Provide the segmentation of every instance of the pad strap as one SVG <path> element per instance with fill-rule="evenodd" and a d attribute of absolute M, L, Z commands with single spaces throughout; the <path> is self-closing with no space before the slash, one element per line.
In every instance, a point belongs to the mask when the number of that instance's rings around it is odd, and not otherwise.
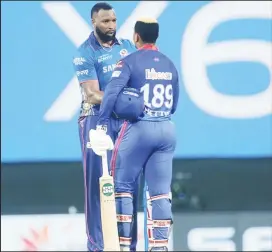
<path fill-rule="evenodd" d="M 128 193 L 115 193 L 115 198 L 133 198 L 132 194 Z"/>
<path fill-rule="evenodd" d="M 118 222 L 127 223 L 131 223 L 132 221 L 132 215 L 128 215 L 118 214 L 115 216 L 117 216 L 117 220 Z"/>
<path fill-rule="evenodd" d="M 149 200 L 152 202 L 153 201 L 161 199 L 166 199 L 164 198 L 169 199 L 170 199 L 169 194 L 162 194 L 160 195 L 159 195 L 151 197 L 150 198 Z"/>
<path fill-rule="evenodd" d="M 168 247 L 168 239 L 164 240 L 157 240 L 149 239 L 149 246 L 150 248 L 155 247 Z"/>
<path fill-rule="evenodd" d="M 131 244 L 132 238 L 123 237 L 119 237 L 119 242 L 121 246 L 130 246 Z"/>
<path fill-rule="evenodd" d="M 171 227 L 172 223 L 172 221 L 170 220 L 153 220 L 153 227 Z"/>

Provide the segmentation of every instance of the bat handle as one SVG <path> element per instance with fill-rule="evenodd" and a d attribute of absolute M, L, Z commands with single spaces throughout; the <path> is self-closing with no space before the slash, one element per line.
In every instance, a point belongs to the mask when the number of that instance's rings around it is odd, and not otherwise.
<path fill-rule="evenodd" d="M 109 176 L 108 164 L 107 157 L 107 151 L 106 149 L 102 155 L 102 164 L 103 172 L 103 176 Z"/>

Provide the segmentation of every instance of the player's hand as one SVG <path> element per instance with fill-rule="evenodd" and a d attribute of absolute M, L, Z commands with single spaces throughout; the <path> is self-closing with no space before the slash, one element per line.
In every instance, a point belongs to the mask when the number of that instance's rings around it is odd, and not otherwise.
<path fill-rule="evenodd" d="M 95 130 L 91 129 L 89 132 L 89 141 L 91 141 L 87 143 L 87 148 L 92 148 L 95 153 L 100 156 L 102 156 L 105 152 L 107 150 L 111 150 L 115 147 L 114 146 L 113 142 L 109 135 L 107 135 L 105 129 L 104 131 L 103 127 L 97 126 L 97 129 Z"/>

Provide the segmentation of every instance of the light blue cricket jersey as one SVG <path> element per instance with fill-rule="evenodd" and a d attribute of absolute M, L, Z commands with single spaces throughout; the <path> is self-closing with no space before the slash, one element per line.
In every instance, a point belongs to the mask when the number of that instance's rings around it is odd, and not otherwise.
<path fill-rule="evenodd" d="M 124 39 L 115 39 L 114 44 L 109 48 L 102 47 L 96 38 L 93 31 L 87 40 L 79 47 L 75 56 L 74 55 L 73 63 L 74 67 L 79 83 L 90 80 L 99 80 L 100 91 L 104 91 L 106 86 L 109 82 L 111 78 L 112 72 L 117 62 L 124 57 L 133 52 L 136 51 L 136 48 L 130 40 Z M 99 105 L 94 105 L 93 111 L 96 115 L 99 109 Z M 82 89 L 82 101 L 86 100 L 85 99 L 85 95 Z"/>

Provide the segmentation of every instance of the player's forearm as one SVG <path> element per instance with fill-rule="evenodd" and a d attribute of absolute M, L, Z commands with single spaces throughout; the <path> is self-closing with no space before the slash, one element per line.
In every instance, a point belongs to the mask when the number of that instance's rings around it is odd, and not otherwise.
<path fill-rule="evenodd" d="M 120 80 L 116 79 L 112 79 L 108 85 L 105 90 L 104 98 L 105 98 L 102 103 L 100 108 L 98 121 L 97 124 L 100 125 L 106 125 L 111 114 L 112 114 L 116 100 L 118 95 L 121 91 L 125 85 Z"/>
<path fill-rule="evenodd" d="M 93 91 L 89 92 L 86 92 L 87 100 L 88 103 L 93 104 L 101 104 L 104 93 L 103 91 Z"/>
<path fill-rule="evenodd" d="M 97 124 L 100 125 L 107 125 L 108 121 L 109 118 L 112 113 L 115 102 L 117 98 L 117 95 L 113 93 L 108 93 L 106 88 L 105 97 L 105 98 L 102 103 L 100 108 L 98 120 Z"/>

